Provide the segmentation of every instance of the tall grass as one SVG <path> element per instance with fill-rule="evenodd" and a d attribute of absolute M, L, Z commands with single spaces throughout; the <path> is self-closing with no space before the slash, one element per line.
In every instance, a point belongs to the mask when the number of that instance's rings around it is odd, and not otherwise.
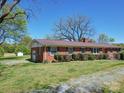
<path fill-rule="evenodd" d="M 1 70 L 0 77 L 0 93 L 18 93 L 32 90 L 36 89 L 47 88 L 54 85 L 58 84 L 62 82 L 64 82 L 70 79 L 80 77 L 78 76 L 90 74 L 100 71 L 103 71 L 123 66 L 124 68 L 124 62 L 122 61 L 117 61 L 113 62 L 109 61 L 87 61 L 85 62 L 72 62 L 48 64 L 44 64 L 36 63 L 38 64 L 33 63 L 17 64 L 19 65 L 11 66 L 6 66 L 0 65 L 0 72 Z"/>

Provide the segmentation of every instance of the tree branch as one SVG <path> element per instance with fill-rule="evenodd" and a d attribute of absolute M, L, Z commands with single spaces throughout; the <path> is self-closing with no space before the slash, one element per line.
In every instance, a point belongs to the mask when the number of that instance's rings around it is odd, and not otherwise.
<path fill-rule="evenodd" d="M 17 18 L 15 17 L 21 14 L 22 14 L 26 15 L 25 11 L 23 12 L 18 12 L 16 13 L 11 17 L 4 18 L 4 20 L 12 19 Z"/>
<path fill-rule="evenodd" d="M 8 11 L 1 16 L 0 19 L 0 23 L 2 23 L 5 17 L 7 17 L 13 9 L 21 0 L 13 0 L 13 4 L 9 7 Z"/>
<path fill-rule="evenodd" d="M 2 9 L 5 4 L 6 4 L 7 0 L 2 0 L 0 4 L 0 11 Z"/>

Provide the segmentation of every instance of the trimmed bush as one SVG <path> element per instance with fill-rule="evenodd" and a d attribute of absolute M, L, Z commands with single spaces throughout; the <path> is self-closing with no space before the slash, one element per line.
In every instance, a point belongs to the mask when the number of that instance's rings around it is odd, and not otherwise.
<path fill-rule="evenodd" d="M 103 59 L 108 59 L 108 54 L 104 53 L 103 54 Z"/>
<path fill-rule="evenodd" d="M 56 60 L 60 62 L 64 62 L 64 56 L 62 55 L 54 55 L 55 60 Z"/>
<path fill-rule="evenodd" d="M 64 61 L 66 62 L 70 62 L 72 60 L 72 56 L 70 55 L 64 55 Z"/>
<path fill-rule="evenodd" d="M 83 59 L 81 60 L 87 61 L 88 59 L 88 53 L 84 53 L 83 55 L 82 53 L 82 57 Z"/>
<path fill-rule="evenodd" d="M 64 62 L 64 56 L 62 55 L 58 55 L 58 61 L 63 62 Z"/>
<path fill-rule="evenodd" d="M 101 53 L 97 55 L 96 54 L 96 58 L 97 60 L 108 59 L 108 55 L 105 53 Z"/>
<path fill-rule="evenodd" d="M 0 57 L 4 56 L 4 50 L 1 46 L 0 49 Z"/>
<path fill-rule="evenodd" d="M 95 55 L 91 53 L 87 54 L 88 56 L 88 60 L 95 60 Z"/>
<path fill-rule="evenodd" d="M 79 60 L 82 61 L 84 60 L 84 54 L 80 53 L 77 55 L 79 56 Z"/>
<path fill-rule="evenodd" d="M 58 60 L 58 56 L 60 55 L 54 55 L 54 59 L 57 60 Z"/>
<path fill-rule="evenodd" d="M 75 62 L 76 61 L 80 59 L 78 54 L 72 54 L 72 58 Z"/>
<path fill-rule="evenodd" d="M 80 61 L 84 61 L 88 60 L 88 53 L 80 53 L 78 54 L 77 54 L 79 58 Z"/>
<path fill-rule="evenodd" d="M 70 62 L 72 59 L 71 55 L 62 55 L 56 54 L 58 55 L 54 55 L 54 59 L 57 61 L 62 62 Z"/>
<path fill-rule="evenodd" d="M 124 60 L 124 50 L 123 50 L 121 51 L 120 51 L 119 55 L 119 59 L 122 60 Z"/>
<path fill-rule="evenodd" d="M 114 58 L 120 60 L 120 54 L 118 53 L 113 53 Z"/>

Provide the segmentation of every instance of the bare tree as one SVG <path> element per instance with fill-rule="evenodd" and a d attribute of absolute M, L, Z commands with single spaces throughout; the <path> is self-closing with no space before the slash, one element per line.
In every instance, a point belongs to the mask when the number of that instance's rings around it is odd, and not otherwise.
<path fill-rule="evenodd" d="M 71 41 L 82 41 L 83 38 L 90 38 L 94 35 L 95 31 L 94 30 L 91 26 L 91 23 L 88 17 L 84 16 L 79 16 L 75 17 L 69 17 L 65 20 L 60 19 L 60 20 L 59 22 L 55 24 L 55 30 L 54 28 L 55 33 L 55 37 L 56 39 L 60 39 L 64 40 L 63 39 Z"/>

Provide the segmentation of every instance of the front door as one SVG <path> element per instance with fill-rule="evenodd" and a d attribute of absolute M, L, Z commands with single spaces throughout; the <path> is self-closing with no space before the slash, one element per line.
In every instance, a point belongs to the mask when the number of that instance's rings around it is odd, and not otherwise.
<path fill-rule="evenodd" d="M 36 50 L 33 50 L 32 53 L 32 61 L 36 61 Z"/>

